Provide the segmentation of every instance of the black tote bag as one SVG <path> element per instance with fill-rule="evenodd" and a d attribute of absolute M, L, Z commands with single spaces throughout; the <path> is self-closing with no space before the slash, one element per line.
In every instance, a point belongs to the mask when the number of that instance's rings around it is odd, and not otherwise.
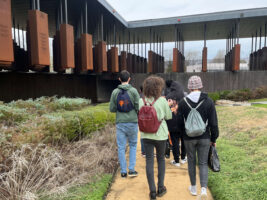
<path fill-rule="evenodd" d="M 209 168 L 214 172 L 219 172 L 220 170 L 220 163 L 218 155 L 215 147 L 214 146 L 210 146 L 209 152 L 208 163 Z"/>

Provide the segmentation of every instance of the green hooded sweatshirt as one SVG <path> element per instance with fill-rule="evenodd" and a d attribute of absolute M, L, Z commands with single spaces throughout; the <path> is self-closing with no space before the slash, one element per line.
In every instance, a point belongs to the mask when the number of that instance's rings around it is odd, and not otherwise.
<path fill-rule="evenodd" d="M 110 101 L 110 112 L 116 112 L 116 123 L 137 123 L 138 121 L 137 112 L 138 114 L 139 106 L 139 101 L 140 97 L 138 91 L 133 87 L 129 84 L 125 84 L 127 85 L 120 85 L 114 90 L 113 90 Z M 118 112 L 117 109 L 117 97 L 120 91 L 120 89 L 128 90 L 127 91 L 127 92 L 129 96 L 134 107 L 134 109 L 129 112 Z"/>

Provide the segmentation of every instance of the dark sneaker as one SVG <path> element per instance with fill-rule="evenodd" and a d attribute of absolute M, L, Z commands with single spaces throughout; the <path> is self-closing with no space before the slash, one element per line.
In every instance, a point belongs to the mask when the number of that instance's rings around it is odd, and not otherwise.
<path fill-rule="evenodd" d="M 129 171 L 128 173 L 129 177 L 134 177 L 138 176 L 138 172 L 134 171 Z"/>
<path fill-rule="evenodd" d="M 161 197 L 167 193 L 167 190 L 165 186 L 164 186 L 160 188 L 159 187 L 157 194 L 158 197 Z"/>
<path fill-rule="evenodd" d="M 123 178 L 127 178 L 127 173 L 121 173 L 121 177 Z"/>
<path fill-rule="evenodd" d="M 168 160 L 170 157 L 170 155 L 166 154 L 165 156 Z"/>
<path fill-rule="evenodd" d="M 156 192 L 150 192 L 150 193 L 149 197 L 150 195 L 150 200 L 156 200 L 156 195 L 157 197 Z"/>

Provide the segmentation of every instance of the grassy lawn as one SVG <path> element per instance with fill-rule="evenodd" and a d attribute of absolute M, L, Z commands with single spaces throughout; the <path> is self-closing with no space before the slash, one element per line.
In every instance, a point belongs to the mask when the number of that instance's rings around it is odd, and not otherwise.
<path fill-rule="evenodd" d="M 267 147 L 266 149 L 267 141 L 267 112 L 265 108 L 253 107 L 217 107 L 220 130 L 220 138 L 217 142 L 217 148 L 221 163 L 221 172 L 217 173 L 210 172 L 209 181 L 209 186 L 212 192 L 214 199 L 219 200 L 267 200 Z"/>
<path fill-rule="evenodd" d="M 267 101 L 267 98 L 262 98 L 264 99 L 257 99 L 249 100 L 249 102 L 258 102 Z"/>
<path fill-rule="evenodd" d="M 253 104 L 253 106 L 258 107 L 267 108 L 267 104 Z"/>
<path fill-rule="evenodd" d="M 50 198 L 45 197 L 40 200 L 102 200 L 105 196 L 107 192 L 112 181 L 112 174 L 105 174 L 101 177 L 96 177 L 89 183 L 85 185 L 74 187 L 70 189 L 62 196 L 57 196 L 52 198 Z"/>

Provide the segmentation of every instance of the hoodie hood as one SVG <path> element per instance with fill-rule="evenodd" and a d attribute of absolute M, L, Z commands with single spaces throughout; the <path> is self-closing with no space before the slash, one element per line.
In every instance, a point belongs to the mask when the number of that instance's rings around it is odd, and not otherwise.
<path fill-rule="evenodd" d="M 197 103 L 205 99 L 207 99 L 208 95 L 205 93 L 203 93 L 199 91 L 194 91 L 196 92 L 192 92 L 186 97 L 192 101 L 192 102 Z"/>
<path fill-rule="evenodd" d="M 118 87 L 119 89 L 128 90 L 131 88 L 133 87 L 129 84 L 125 84 L 125 85 L 120 84 Z"/>

